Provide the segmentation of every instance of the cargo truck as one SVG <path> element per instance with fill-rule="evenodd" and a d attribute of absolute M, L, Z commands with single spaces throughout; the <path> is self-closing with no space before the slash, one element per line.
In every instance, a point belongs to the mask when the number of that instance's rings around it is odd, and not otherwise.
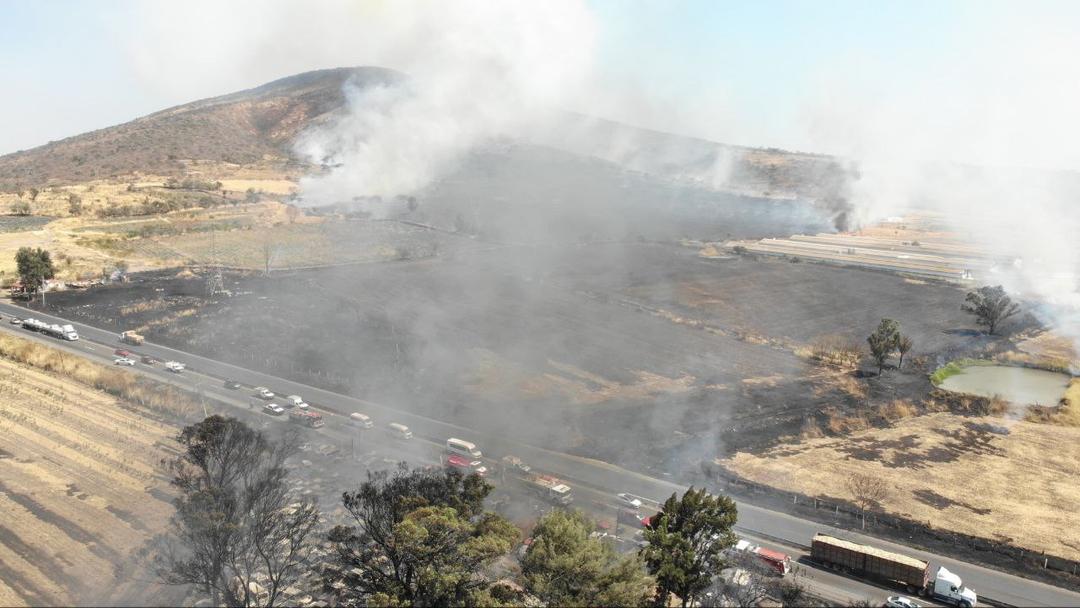
<path fill-rule="evenodd" d="M 119 340 L 124 343 L 137 346 L 144 344 L 144 337 L 136 332 L 128 330 L 123 332 L 119 336 Z"/>
<path fill-rule="evenodd" d="M 289 412 L 289 419 L 292 423 L 313 428 L 318 428 L 324 426 L 324 420 L 320 413 L 308 410 L 294 409 Z"/>
<path fill-rule="evenodd" d="M 554 477 L 546 475 L 533 474 L 526 477 L 524 481 L 529 490 L 541 498 L 557 504 L 568 505 L 572 503 L 573 497 L 571 487 Z"/>
<path fill-rule="evenodd" d="M 813 538 L 811 556 L 813 560 L 827 566 L 848 571 L 856 575 L 900 585 L 906 588 L 908 592 L 930 597 L 961 608 L 974 608 L 978 597 L 974 591 L 963 586 L 960 577 L 943 567 L 939 567 L 934 578 L 930 578 L 930 566 L 928 562 L 911 557 L 840 539 L 819 533 Z"/>

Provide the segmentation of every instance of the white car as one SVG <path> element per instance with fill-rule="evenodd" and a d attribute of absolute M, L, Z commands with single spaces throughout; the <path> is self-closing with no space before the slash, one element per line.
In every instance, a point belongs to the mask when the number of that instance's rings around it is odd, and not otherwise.
<path fill-rule="evenodd" d="M 268 403 L 264 405 L 263 409 L 265 413 L 276 416 L 280 415 L 286 410 L 279 405 L 275 403 Z"/>
<path fill-rule="evenodd" d="M 620 493 L 615 496 L 621 504 L 631 507 L 635 509 L 640 509 L 642 506 L 642 501 L 639 499 L 627 493 Z"/>
<path fill-rule="evenodd" d="M 178 374 L 182 373 L 186 368 L 184 364 L 174 361 L 167 361 L 164 367 L 169 371 Z"/>
<path fill-rule="evenodd" d="M 909 598 L 902 596 L 893 596 L 886 599 L 885 606 L 888 608 L 922 608 L 922 605 Z"/>
<path fill-rule="evenodd" d="M 265 387 L 256 387 L 253 392 L 253 395 L 261 399 L 266 400 L 270 400 L 274 398 L 274 393 Z"/>
<path fill-rule="evenodd" d="M 117 365 L 128 366 L 132 366 L 136 365 L 136 361 L 134 359 L 126 357 L 121 357 L 114 359 L 114 364 Z"/>

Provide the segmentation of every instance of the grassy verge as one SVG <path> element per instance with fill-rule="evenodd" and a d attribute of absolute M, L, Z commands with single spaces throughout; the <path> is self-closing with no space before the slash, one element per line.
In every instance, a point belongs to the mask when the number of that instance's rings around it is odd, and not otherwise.
<path fill-rule="evenodd" d="M 935 386 L 939 386 L 943 381 L 949 377 L 963 373 L 964 369 L 971 366 L 987 366 L 996 364 L 992 361 L 979 359 L 964 358 L 952 361 L 934 371 L 930 376 L 930 380 Z"/>
<path fill-rule="evenodd" d="M 196 399 L 188 393 L 175 387 L 152 379 L 139 376 L 129 371 L 117 369 L 89 361 L 79 356 L 14 336 L 0 335 L 0 356 L 44 370 L 62 375 L 124 400 L 140 405 L 157 414 L 170 419 L 182 421 L 195 420 L 202 410 Z"/>

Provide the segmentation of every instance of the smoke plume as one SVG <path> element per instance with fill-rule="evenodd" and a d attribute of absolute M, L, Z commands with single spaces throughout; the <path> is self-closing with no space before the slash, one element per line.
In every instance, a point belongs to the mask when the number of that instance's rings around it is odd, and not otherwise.
<path fill-rule="evenodd" d="M 1080 196 L 1080 156 L 1074 144 L 1080 137 L 1080 121 L 1073 110 L 1080 102 L 1080 81 L 1069 76 L 1076 71 L 1072 61 L 1080 47 L 1073 37 L 1049 35 L 1055 29 L 1032 25 L 1011 30 L 1008 42 L 942 58 L 938 73 L 927 73 L 921 88 L 873 96 L 844 82 L 823 81 L 823 94 L 807 106 L 806 126 L 818 149 L 831 150 L 858 168 L 846 186 L 854 226 L 915 210 L 939 212 L 955 233 L 985 249 L 996 264 L 990 272 L 974 278 L 981 284 L 1003 284 L 1012 294 L 1031 300 L 1035 312 L 1080 346 L 1080 254 L 1074 244 L 1080 220 L 1075 202 Z"/>
<path fill-rule="evenodd" d="M 535 4 L 517 3 L 391 3 L 389 10 L 400 11 L 398 38 L 412 50 L 406 54 L 381 50 L 403 58 L 396 66 L 409 76 L 403 84 L 373 88 L 349 87 L 348 106 L 340 119 L 306 133 L 295 146 L 304 157 L 331 167 L 327 173 L 302 181 L 303 197 L 308 204 L 324 204 L 370 195 L 392 196 L 412 194 L 450 171 L 465 153 L 497 137 L 517 135 L 550 108 L 561 106 L 580 87 L 592 69 L 594 27 L 590 15 L 580 3 L 567 0 Z"/>

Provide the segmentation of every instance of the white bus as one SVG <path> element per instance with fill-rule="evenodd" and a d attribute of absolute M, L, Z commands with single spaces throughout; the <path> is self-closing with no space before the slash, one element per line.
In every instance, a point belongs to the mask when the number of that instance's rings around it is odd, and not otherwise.
<path fill-rule="evenodd" d="M 368 429 L 373 427 L 373 421 L 367 415 L 360 413 L 352 413 L 350 416 L 350 420 L 353 426 Z"/>
<path fill-rule="evenodd" d="M 467 441 L 455 438 L 449 438 L 446 442 L 446 450 L 451 453 L 457 454 L 471 458 L 480 458 L 482 453 L 475 444 Z"/>
<path fill-rule="evenodd" d="M 410 429 L 405 425 L 398 423 L 390 423 L 387 427 L 388 432 L 395 438 L 404 440 L 411 439 L 413 435 Z"/>

